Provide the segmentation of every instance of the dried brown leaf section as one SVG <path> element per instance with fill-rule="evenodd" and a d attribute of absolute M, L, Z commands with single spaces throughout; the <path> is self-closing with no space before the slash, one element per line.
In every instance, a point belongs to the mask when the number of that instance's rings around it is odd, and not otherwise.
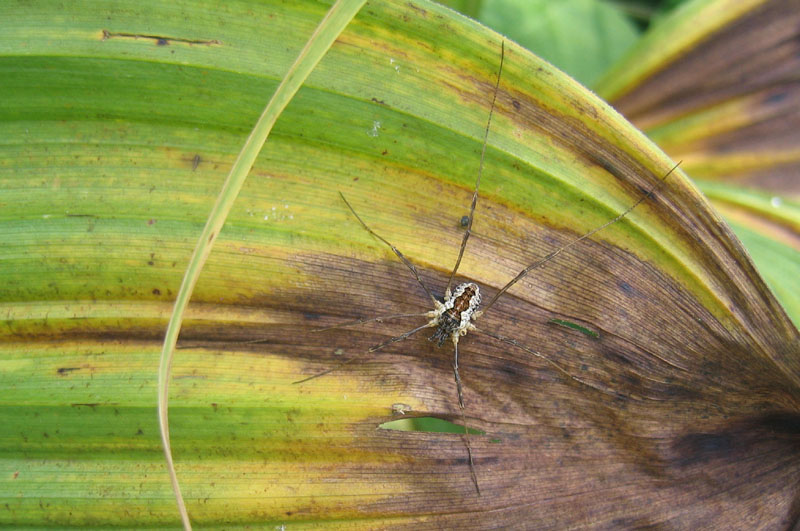
<path fill-rule="evenodd" d="M 704 172 L 701 163 L 711 166 L 717 157 L 719 163 L 737 156 L 741 159 L 737 169 L 728 166 L 727 178 L 751 186 L 796 197 L 800 191 L 797 176 L 800 171 L 800 80 L 800 41 L 797 36 L 800 25 L 800 1 L 774 0 L 756 3 L 753 8 L 708 36 L 636 85 L 612 97 L 612 103 L 630 120 L 645 131 L 653 130 L 659 144 L 676 159 L 687 158 L 687 168 L 698 162 L 698 171 L 686 170 L 700 178 L 714 178 L 713 172 Z M 695 125 L 687 121 L 682 135 L 669 135 L 664 126 L 674 124 L 693 117 L 698 121 Z"/>

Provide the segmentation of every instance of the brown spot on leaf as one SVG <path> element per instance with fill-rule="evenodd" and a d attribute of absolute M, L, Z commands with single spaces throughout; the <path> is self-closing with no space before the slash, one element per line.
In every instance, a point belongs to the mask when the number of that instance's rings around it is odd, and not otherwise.
<path fill-rule="evenodd" d="M 118 39 L 147 40 L 153 41 L 156 45 L 161 46 L 167 45 L 171 42 L 193 45 L 219 45 L 222 43 L 218 40 L 192 39 L 145 34 L 141 34 L 124 32 L 113 32 L 104 29 L 102 32 L 102 40 Z"/>

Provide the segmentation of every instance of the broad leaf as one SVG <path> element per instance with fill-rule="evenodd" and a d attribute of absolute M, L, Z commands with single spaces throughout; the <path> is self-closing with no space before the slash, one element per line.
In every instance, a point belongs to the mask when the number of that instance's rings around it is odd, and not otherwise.
<path fill-rule="evenodd" d="M 459 342 L 467 425 L 486 434 L 469 436 L 482 496 L 476 495 L 461 434 L 381 429 L 396 418 L 422 416 L 462 422 L 451 371 L 452 351 L 416 337 L 369 355 L 367 348 L 422 323 L 411 318 L 313 333 L 316 328 L 380 314 L 428 311 L 430 301 L 391 251 L 364 230 L 338 197 L 341 191 L 369 226 L 403 251 L 438 294 L 456 258 L 474 183 L 501 50 L 501 37 L 434 4 L 402 1 L 366 5 L 279 119 L 211 254 L 188 311 L 174 365 L 170 415 L 173 451 L 189 513 L 196 524 L 362 528 L 637 526 L 740 526 L 744 515 L 763 526 L 789 525 L 797 475 L 798 335 L 730 232 L 679 171 L 623 221 L 571 248 L 515 286 L 476 324 L 483 329 L 512 338 L 549 359 L 471 332 Z M 269 96 L 329 6 L 316 3 L 138 3 L 3 6 L 0 40 L 1 170 L 2 381 L 2 523 L 17 526 L 153 526 L 179 523 L 159 444 L 156 414 L 156 372 L 161 341 L 184 269 L 226 173 Z M 671 161 L 613 110 L 552 67 L 506 41 L 505 64 L 490 134 L 475 224 L 460 272 L 490 296 L 525 266 L 625 210 L 673 166 Z M 304 384 L 292 384 L 352 356 L 356 361 Z"/>

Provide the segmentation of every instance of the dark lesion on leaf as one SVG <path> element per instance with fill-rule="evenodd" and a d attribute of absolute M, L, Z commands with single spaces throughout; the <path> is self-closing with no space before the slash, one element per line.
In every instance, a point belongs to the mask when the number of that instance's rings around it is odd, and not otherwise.
<path fill-rule="evenodd" d="M 122 38 L 138 40 L 139 39 L 153 40 L 159 46 L 165 46 L 171 43 L 176 43 L 204 45 L 222 45 L 221 41 L 215 39 L 211 40 L 199 39 L 192 39 L 154 35 L 134 33 L 132 32 L 113 32 L 104 29 L 102 32 L 102 40 L 108 40 L 114 38 Z"/>
<path fill-rule="evenodd" d="M 713 430 L 692 432 L 679 437 L 672 446 L 671 451 L 672 455 L 671 464 L 679 468 L 691 467 L 697 465 L 707 465 L 713 462 L 726 463 L 737 466 L 752 460 L 755 466 L 767 466 L 769 459 L 762 458 L 769 455 L 780 456 L 800 456 L 800 413 L 776 411 L 742 420 L 737 420 Z"/>

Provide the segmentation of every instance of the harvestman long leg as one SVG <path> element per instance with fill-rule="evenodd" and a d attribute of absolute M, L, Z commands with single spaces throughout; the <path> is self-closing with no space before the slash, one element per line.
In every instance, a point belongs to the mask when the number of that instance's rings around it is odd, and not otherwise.
<path fill-rule="evenodd" d="M 458 256 L 445 290 L 445 296 L 449 297 L 454 279 L 457 273 L 459 267 L 470 235 L 474 217 L 474 212 L 477 204 L 478 194 L 482 173 L 484 166 L 485 156 L 490 128 L 496 102 L 503 67 L 505 51 L 504 40 L 501 44 L 501 54 L 498 72 L 492 100 L 485 130 L 484 135 L 476 183 L 471 202 L 467 223 Z"/>
<path fill-rule="evenodd" d="M 344 328 L 355 326 L 372 322 L 377 322 L 381 323 L 387 320 L 399 318 L 426 316 L 428 312 L 418 312 L 420 313 L 398 314 L 389 314 L 367 319 L 359 319 L 330 326 L 313 329 L 312 332 L 321 332 L 333 329 Z"/>
<path fill-rule="evenodd" d="M 356 212 L 343 194 L 339 192 L 341 199 L 366 231 L 389 247 L 402 262 L 411 272 L 418 283 L 434 304 L 438 304 L 438 300 L 433 295 L 429 288 L 423 282 L 416 268 L 394 245 L 371 229 Z M 320 332 L 332 329 L 349 327 L 372 322 L 380 322 L 391 319 L 407 317 L 415 317 L 428 316 L 430 312 L 407 314 L 391 314 L 368 319 L 359 319 L 327 327 L 315 329 L 311 332 Z M 368 352 L 373 352 L 395 342 L 402 341 L 414 333 L 432 325 L 428 323 L 398 337 L 394 337 L 380 344 L 370 348 Z M 334 371 L 354 361 L 355 357 L 352 357 L 326 370 L 303 379 L 293 382 L 295 384 L 303 383 Z"/>
<path fill-rule="evenodd" d="M 607 222 L 589 231 L 550 253 L 541 259 L 526 267 L 496 293 L 476 316 L 476 318 L 483 314 L 511 287 L 533 270 L 545 264 L 553 259 L 565 250 L 590 237 L 596 233 L 619 221 L 623 218 L 644 201 L 650 198 L 665 181 L 670 174 L 674 172 L 682 162 L 678 162 L 667 172 L 658 181 L 647 193 L 643 195 L 634 203 L 619 215 Z"/>
<path fill-rule="evenodd" d="M 407 266 L 414 276 L 418 283 L 423 289 L 427 295 L 434 303 L 438 302 L 428 287 L 423 282 L 415 266 L 391 243 L 376 233 L 368 226 L 366 224 L 356 212 L 340 191 L 339 193 L 341 198 L 365 230 L 391 248 L 391 249 L 400 260 Z"/>

